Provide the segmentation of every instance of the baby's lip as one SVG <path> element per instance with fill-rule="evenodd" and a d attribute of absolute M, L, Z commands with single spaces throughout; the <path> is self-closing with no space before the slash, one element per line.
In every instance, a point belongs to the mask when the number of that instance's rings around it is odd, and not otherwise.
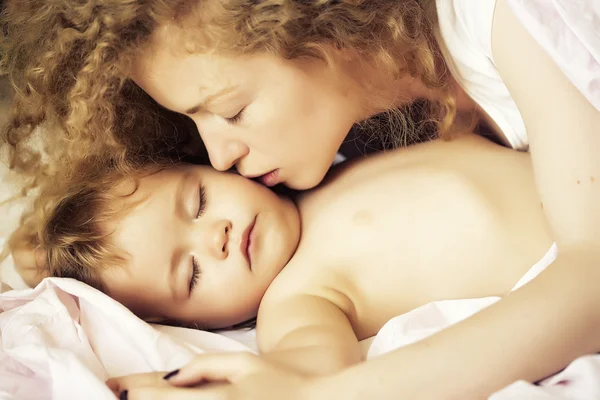
<path fill-rule="evenodd" d="M 252 269 L 251 257 L 250 255 L 249 248 L 251 244 L 251 234 L 256 222 L 256 217 L 254 217 L 250 224 L 247 226 L 242 235 L 242 239 L 240 245 L 240 250 L 242 254 L 247 261 L 250 269 Z"/>

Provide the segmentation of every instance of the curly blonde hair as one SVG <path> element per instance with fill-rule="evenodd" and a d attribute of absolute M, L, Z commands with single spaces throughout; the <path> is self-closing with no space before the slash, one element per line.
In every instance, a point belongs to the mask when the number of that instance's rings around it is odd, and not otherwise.
<path fill-rule="evenodd" d="M 201 51 L 206 48 L 238 53 L 268 52 L 289 59 L 312 57 L 332 62 L 335 49 L 353 49 L 365 64 L 376 68 L 391 81 L 407 74 L 420 79 L 428 88 L 439 90 L 443 95 L 438 103 L 430 102 L 422 113 L 441 136 L 449 134 L 455 114 L 455 103 L 451 88 L 452 84 L 435 41 L 436 19 L 432 0 L 90 0 L 11 0 L 1 13 L 0 73 L 7 77 L 13 90 L 13 99 L 7 123 L 0 135 L 0 146 L 5 147 L 10 167 L 28 179 L 28 188 L 39 187 L 44 196 L 38 197 L 37 210 L 54 207 L 70 189 L 63 183 L 85 180 L 95 167 L 103 171 L 107 166 L 124 174 L 129 168 L 172 157 L 181 158 L 180 148 L 198 146 L 191 141 L 200 139 L 196 127 L 190 119 L 162 108 L 128 77 L 128 71 L 139 52 L 151 45 L 153 36 L 158 27 L 173 23 L 181 28 L 186 50 Z M 414 141 L 408 136 L 418 130 L 408 113 L 403 113 L 382 101 L 373 90 L 365 90 L 365 98 L 378 110 L 389 110 L 373 120 L 362 124 L 360 132 L 381 138 L 392 147 Z M 44 211 L 35 211 L 24 218 L 30 228 L 29 237 L 34 240 L 36 230 L 33 215 Z M 358 82 L 367 88 L 369 82 Z"/>
<path fill-rule="evenodd" d="M 38 198 L 53 196 L 53 200 L 26 213 L 22 222 L 28 229 L 19 232 L 35 232 L 29 237 L 24 235 L 14 238 L 11 247 L 24 247 L 40 249 L 44 255 L 37 268 L 37 275 L 41 276 L 74 278 L 100 290 L 106 291 L 100 276 L 105 269 L 121 265 L 126 259 L 126 254 L 112 244 L 110 226 L 138 203 L 125 201 L 136 192 L 140 178 L 166 168 L 169 164 L 155 164 L 127 169 L 126 173 L 113 166 L 103 170 L 88 166 L 84 175 L 61 187 L 60 193 L 47 193 L 50 189 L 46 186 Z"/>
<path fill-rule="evenodd" d="M 171 149 L 196 129 L 184 118 L 161 108 L 128 78 L 127 70 L 138 51 L 148 45 L 157 27 L 170 23 L 185 27 L 191 38 L 209 47 L 218 44 L 219 49 L 241 53 L 266 51 L 291 59 L 307 56 L 330 60 L 331 48 L 356 50 L 363 59 L 380 70 L 382 75 L 394 79 L 405 74 L 420 78 L 427 87 L 443 90 L 447 95 L 435 118 L 442 134 L 448 130 L 454 115 L 454 101 L 450 93 L 448 75 L 435 44 L 433 20 L 418 0 L 169 0 L 138 1 L 122 0 L 19 0 L 8 3 L 1 15 L 3 34 L 0 46 L 0 70 L 9 78 L 14 90 L 14 98 L 8 123 L 2 134 L 2 142 L 9 146 L 11 167 L 32 177 L 38 183 L 53 177 L 56 171 L 67 169 L 77 175 L 79 161 L 90 156 L 113 163 L 122 164 L 142 158 L 146 160 L 164 149 Z M 44 128 L 44 143 L 52 157 L 48 163 L 42 162 L 39 149 L 32 146 L 30 138 L 39 126 Z"/>

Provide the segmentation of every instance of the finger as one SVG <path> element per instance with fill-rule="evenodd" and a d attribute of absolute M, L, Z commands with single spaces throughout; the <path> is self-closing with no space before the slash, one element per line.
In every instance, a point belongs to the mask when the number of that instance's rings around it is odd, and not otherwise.
<path fill-rule="evenodd" d="M 223 354 L 207 354 L 196 357 L 187 365 L 178 371 L 174 371 L 165 377 L 172 386 L 188 386 L 197 385 L 207 381 L 222 381 L 233 382 L 240 377 L 248 374 L 257 368 L 259 361 L 258 357 L 250 353 L 228 353 Z"/>
<path fill-rule="evenodd" d="M 194 388 L 162 387 L 137 387 L 127 391 L 125 395 L 120 395 L 120 400 L 162 400 L 166 399 L 173 400 L 230 400 L 229 389 L 226 385 L 221 385 L 209 388 L 210 389 Z"/>
<path fill-rule="evenodd" d="M 142 386 L 158 387 L 162 386 L 163 387 L 167 386 L 163 378 L 164 373 L 146 373 L 144 374 L 140 374 L 130 375 L 109 379 L 106 383 L 109 388 L 114 392 L 118 394 L 124 390 Z"/>

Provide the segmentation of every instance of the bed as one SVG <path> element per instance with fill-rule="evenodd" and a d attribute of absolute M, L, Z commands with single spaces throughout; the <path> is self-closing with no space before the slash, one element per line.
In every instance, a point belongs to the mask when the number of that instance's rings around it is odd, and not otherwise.
<path fill-rule="evenodd" d="M 128 309 L 104 294 L 78 281 L 61 278 L 48 278 L 35 288 L 10 289 L 3 283 L 4 293 L 0 293 L 0 399 L 36 400 L 81 398 L 92 399 L 115 399 L 114 395 L 103 383 L 110 377 L 157 370 L 165 371 L 177 368 L 188 362 L 195 354 L 204 352 L 243 351 L 256 352 L 255 330 L 226 331 L 218 334 L 183 328 L 149 324 L 133 315 Z M 443 301 L 429 304 L 389 321 L 376 336 L 361 342 L 364 358 L 369 359 L 421 339 L 494 303 L 499 298 L 490 298 Z M 541 399 L 600 399 L 600 355 L 589 355 L 575 361 L 563 371 L 535 385 L 524 382 L 516 382 L 489 398 L 495 400 L 532 398 Z M 2 267 L 2 279 L 16 286 L 19 282 L 8 259 Z"/>
<path fill-rule="evenodd" d="M 103 383 L 110 377 L 152 371 L 168 371 L 182 366 L 198 353 L 218 351 L 257 351 L 254 330 L 225 331 L 218 334 L 190 329 L 149 324 L 133 315 L 128 309 L 104 294 L 80 282 L 70 279 L 48 278 L 35 288 L 27 288 L 14 269 L 10 257 L 0 264 L 0 400 L 31 400 L 84 398 L 89 399 L 115 399 L 114 395 Z M 389 321 L 376 336 L 361 342 L 364 359 L 370 359 L 421 339 L 469 316 L 499 300 L 496 296 L 490 298 L 443 301 L 426 305 Z M 589 355 L 573 362 L 567 369 L 535 386 L 526 382 L 517 382 L 490 397 L 495 400 L 532 398 L 541 399 L 600 399 L 600 355 Z M 0 206 L 0 248 L 4 246 L 8 234 L 16 227 L 22 205 Z M 0 202 L 11 194 L 4 168 L 0 167 L 0 177 L 3 181 Z"/>
<path fill-rule="evenodd" d="M 186 363 L 197 353 L 217 351 L 256 351 L 255 331 L 251 330 L 229 331 L 218 334 L 188 329 L 149 324 L 139 319 L 119 303 L 83 283 L 68 279 L 48 278 L 35 288 L 26 288 L 8 258 L 0 266 L 0 400 L 17 399 L 115 399 L 114 394 L 103 384 L 107 378 L 128 374 L 159 370 L 164 371 L 175 369 Z M 600 109 L 599 85 L 593 74 L 571 70 L 568 65 L 597 66 L 600 59 L 593 46 L 586 50 L 576 39 L 586 32 L 597 32 L 591 20 L 579 21 L 567 17 L 579 14 L 575 3 L 540 0 L 510 0 L 511 5 L 520 10 L 519 16 L 574 83 L 596 107 Z M 375 337 L 361 342 L 364 358 L 370 359 L 421 339 L 463 319 L 496 302 L 498 297 L 435 302 L 390 320 Z M 561 372 L 536 384 L 518 381 L 490 396 L 492 400 L 526 399 L 600 399 L 600 355 L 593 354 L 577 359 Z M 0 208 L 0 247 L 15 226 L 20 206 Z M 1 189 L 0 202 L 11 194 L 6 187 L 6 171 L 0 166 Z M 562 50 L 563 45 L 578 53 L 578 63 L 571 63 L 573 57 L 559 57 L 570 52 Z M 564 33 L 563 40 L 555 40 L 546 30 Z M 586 13 L 600 15 L 595 2 L 584 3 L 593 9 Z M 537 12 L 548 7 L 555 8 L 545 13 Z"/>

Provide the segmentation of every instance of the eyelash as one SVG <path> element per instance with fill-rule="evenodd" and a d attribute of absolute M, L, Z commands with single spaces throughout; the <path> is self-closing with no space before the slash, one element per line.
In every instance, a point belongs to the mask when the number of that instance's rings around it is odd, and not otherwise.
<path fill-rule="evenodd" d="M 197 283 L 200 272 L 200 267 L 199 269 L 198 262 L 194 256 L 192 259 L 192 276 L 190 280 L 189 287 L 189 292 L 191 293 L 195 287 Z M 206 194 L 205 189 L 203 185 L 201 185 L 199 191 L 199 205 L 196 217 L 196 219 L 200 218 L 204 212 L 206 205 Z"/>
<path fill-rule="evenodd" d="M 199 204 L 198 211 L 196 217 L 196 219 L 200 218 L 203 214 L 205 209 L 206 203 L 206 195 L 204 186 L 201 185 L 199 191 Z"/>
<path fill-rule="evenodd" d="M 229 118 L 225 118 L 229 123 L 234 124 L 238 123 L 241 119 L 246 108 L 247 107 L 243 107 L 235 116 Z"/>
<path fill-rule="evenodd" d="M 197 261 L 195 257 L 192 257 L 192 276 L 190 280 L 189 286 L 189 290 L 190 294 L 193 291 L 196 286 L 200 272 L 200 270 Z"/>

